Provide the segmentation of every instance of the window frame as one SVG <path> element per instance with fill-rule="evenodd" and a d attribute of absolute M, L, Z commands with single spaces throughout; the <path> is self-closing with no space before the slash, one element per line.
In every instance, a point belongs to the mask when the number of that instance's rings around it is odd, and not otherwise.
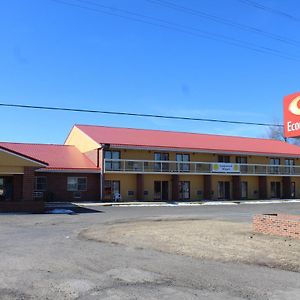
<path fill-rule="evenodd" d="M 228 163 L 232 162 L 229 160 L 231 159 L 230 155 L 218 155 L 218 162 L 221 163 Z"/>
<path fill-rule="evenodd" d="M 241 199 L 248 199 L 248 182 L 246 181 L 241 181 L 241 191 L 240 193 Z M 246 188 L 245 193 L 245 196 L 243 196 L 243 184 Z"/>
<path fill-rule="evenodd" d="M 83 176 L 68 176 L 67 179 L 67 191 L 70 192 L 86 192 L 88 189 L 88 178 Z M 75 179 L 76 179 L 76 188 L 74 189 L 72 188 L 71 190 L 70 186 L 71 184 L 69 183 L 69 179 L 72 179 L 70 178 Z M 85 181 L 85 188 L 83 189 L 79 189 L 79 182 L 77 182 L 81 179 L 84 179 Z"/>
<path fill-rule="evenodd" d="M 291 158 L 285 158 L 284 160 L 285 170 L 287 174 L 294 174 L 295 172 L 295 159 Z M 292 165 L 291 163 L 292 161 Z"/>
<path fill-rule="evenodd" d="M 236 163 L 240 165 L 240 172 L 245 173 L 249 172 L 248 171 L 248 157 L 246 156 L 236 156 Z M 245 162 L 241 162 L 244 160 L 245 160 Z"/>
<path fill-rule="evenodd" d="M 271 157 L 269 163 L 271 166 L 277 166 L 281 164 L 281 159 L 278 157 Z M 277 160 L 278 163 L 276 163 Z"/>
<path fill-rule="evenodd" d="M 164 161 L 169 161 L 169 153 L 167 152 L 154 152 L 154 161 L 155 161 L 154 165 L 154 169 L 157 171 L 168 171 L 169 169 L 169 164 L 167 163 L 160 163 Z M 157 156 L 159 156 L 159 159 L 157 159 Z M 163 156 L 165 156 L 165 157 L 163 160 Z"/>
<path fill-rule="evenodd" d="M 295 159 L 291 158 L 285 158 L 285 166 L 295 166 Z M 291 162 L 293 163 L 291 165 L 290 161 Z M 287 163 L 288 161 L 289 163 Z"/>
<path fill-rule="evenodd" d="M 236 156 L 236 163 L 239 164 L 248 164 L 248 157 L 246 156 Z M 245 160 L 245 162 L 242 162 L 242 160 Z"/>
<path fill-rule="evenodd" d="M 191 185 L 190 181 L 179 181 L 179 199 L 184 201 L 185 200 L 190 200 L 191 198 Z M 183 188 L 186 183 L 188 185 L 187 189 L 189 190 L 187 191 L 183 191 Z M 188 193 L 188 197 L 186 199 L 184 196 L 185 193 Z"/>
<path fill-rule="evenodd" d="M 115 193 L 119 193 L 121 196 L 121 181 L 119 180 L 104 180 L 104 199 L 107 200 L 112 200 L 114 199 L 114 195 Z M 114 188 L 117 186 L 118 186 L 118 191 Z M 108 189 L 111 192 L 107 193 Z"/>
<path fill-rule="evenodd" d="M 275 174 L 279 174 L 279 167 L 281 163 L 281 161 L 280 157 L 271 157 L 269 160 L 269 165 L 271 166 L 270 169 L 270 173 Z"/>
<path fill-rule="evenodd" d="M 188 153 L 176 153 L 176 157 L 177 167 L 180 172 L 189 172 L 190 170 L 190 154 Z M 189 158 L 186 160 L 182 159 L 185 157 Z M 179 158 L 181 159 L 178 159 Z"/>
<path fill-rule="evenodd" d="M 119 171 L 121 167 L 121 163 L 119 162 L 120 161 L 116 162 L 110 160 L 120 160 L 121 158 L 121 151 L 117 150 L 105 150 L 104 153 L 104 159 L 108 159 L 111 161 L 105 161 L 105 169 L 108 170 L 115 170 Z M 115 154 L 118 153 L 118 158 L 113 158 L 113 154 Z M 110 157 L 107 157 L 107 154 L 110 154 Z"/>
<path fill-rule="evenodd" d="M 47 192 L 48 184 L 47 176 L 35 176 L 34 189 L 34 191 L 41 192 L 45 192 L 46 190 Z M 37 182 L 39 178 L 40 180 L 41 178 L 45 179 L 45 182 L 41 184 L 45 185 L 45 187 L 41 189 L 38 189 L 38 185 L 42 183 L 39 183 Z"/>

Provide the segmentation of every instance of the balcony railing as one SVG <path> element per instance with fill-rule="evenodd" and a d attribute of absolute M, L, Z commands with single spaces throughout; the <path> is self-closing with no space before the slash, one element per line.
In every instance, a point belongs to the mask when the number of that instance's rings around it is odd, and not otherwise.
<path fill-rule="evenodd" d="M 257 175 L 300 176 L 300 166 L 275 165 L 253 164 L 220 163 L 216 162 L 189 162 L 167 161 L 141 160 L 113 159 L 104 159 L 104 173 L 144 173 L 179 174 L 226 174 Z"/>

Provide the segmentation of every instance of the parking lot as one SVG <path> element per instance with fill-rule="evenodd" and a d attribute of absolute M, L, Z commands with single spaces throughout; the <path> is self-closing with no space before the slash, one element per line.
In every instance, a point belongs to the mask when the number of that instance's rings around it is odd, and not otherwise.
<path fill-rule="evenodd" d="M 117 224 L 124 227 L 133 222 L 152 222 L 152 220 L 215 220 L 235 222 L 243 225 L 251 222 L 252 215 L 256 213 L 279 213 L 300 214 L 300 203 L 290 204 L 200 206 L 196 207 L 102 207 L 78 208 L 78 214 L 70 215 L 61 215 L 43 214 L 39 215 L 19 214 L 0 214 L 0 278 L 0 299 L 178 299 L 296 299 L 300 293 L 300 273 L 257 264 L 194 257 L 183 253 L 174 253 L 148 247 L 142 247 L 128 240 L 124 244 L 113 241 L 99 241 L 84 237 L 81 233 L 95 227 L 101 229 L 105 226 Z M 143 239 L 147 239 L 147 230 Z"/>

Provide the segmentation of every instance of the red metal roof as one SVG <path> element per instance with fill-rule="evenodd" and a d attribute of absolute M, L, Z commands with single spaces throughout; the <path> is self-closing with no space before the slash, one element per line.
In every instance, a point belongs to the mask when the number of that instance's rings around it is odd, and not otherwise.
<path fill-rule="evenodd" d="M 83 154 L 74 146 L 61 145 L 45 144 L 38 144 L 16 143 L 0 142 L 0 146 L 13 152 L 18 153 L 34 160 L 45 162 L 48 164 L 47 169 L 97 169 L 95 165 Z"/>
<path fill-rule="evenodd" d="M 74 125 L 99 144 L 105 143 L 113 145 L 136 146 L 150 148 L 187 149 L 186 150 L 209 152 L 239 153 L 265 155 L 292 156 L 296 156 L 300 157 L 300 147 L 276 140 L 256 138 L 203 134 L 168 131 L 122 128 L 101 126 L 83 125 Z"/>

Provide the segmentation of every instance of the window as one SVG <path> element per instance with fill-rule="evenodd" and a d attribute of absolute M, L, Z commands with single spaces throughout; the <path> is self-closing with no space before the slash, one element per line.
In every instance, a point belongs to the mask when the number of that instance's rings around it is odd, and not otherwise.
<path fill-rule="evenodd" d="M 276 167 L 270 167 L 270 173 L 273 173 L 278 174 L 279 172 L 279 167 L 278 167 L 280 164 L 280 158 L 271 158 L 270 161 L 270 165 L 274 165 Z"/>
<path fill-rule="evenodd" d="M 285 159 L 286 173 L 289 174 L 293 174 L 295 173 L 295 169 L 294 167 L 295 163 L 294 159 Z"/>
<path fill-rule="evenodd" d="M 247 163 L 247 157 L 245 156 L 237 156 L 236 159 L 236 163 L 239 164 L 240 164 L 240 170 L 242 173 L 246 173 L 248 172 Z"/>
<path fill-rule="evenodd" d="M 217 190 L 218 192 L 217 197 L 218 195 L 218 199 L 226 199 L 226 200 L 230 199 L 230 182 L 226 181 L 219 181 L 218 184 Z"/>
<path fill-rule="evenodd" d="M 168 200 L 168 190 L 169 188 L 168 181 L 154 181 L 154 200 Z"/>
<path fill-rule="evenodd" d="M 190 155 L 188 154 L 176 154 L 176 161 L 179 162 L 178 165 L 178 170 L 181 171 L 185 172 L 189 172 L 190 168 L 190 164 L 188 163 L 183 163 L 185 162 L 189 162 L 190 160 Z"/>
<path fill-rule="evenodd" d="M 270 165 L 280 165 L 280 158 L 271 158 L 270 161 Z"/>
<path fill-rule="evenodd" d="M 295 164 L 294 159 L 285 159 L 285 165 L 288 166 L 294 166 Z"/>
<path fill-rule="evenodd" d="M 120 161 L 120 151 L 112 151 L 108 150 L 110 151 L 105 151 L 104 158 L 109 161 L 105 161 L 105 169 L 108 170 L 119 170 L 121 169 L 121 165 L 119 159 Z"/>
<path fill-rule="evenodd" d="M 241 181 L 241 198 L 243 199 L 247 199 L 248 197 L 248 183 L 245 181 Z"/>
<path fill-rule="evenodd" d="M 154 156 L 155 160 L 160 161 L 168 161 L 169 159 L 169 154 L 167 153 L 156 153 L 158 152 L 154 153 Z"/>
<path fill-rule="evenodd" d="M 115 195 L 119 194 L 120 196 L 120 181 L 106 180 L 105 179 L 104 186 L 104 196 L 105 200 L 113 200 L 115 199 Z"/>
<path fill-rule="evenodd" d="M 271 182 L 271 198 L 280 198 L 281 196 L 281 186 L 280 182 Z"/>
<path fill-rule="evenodd" d="M 86 191 L 87 189 L 87 178 L 85 177 L 68 177 L 67 182 L 67 190 L 70 191 Z"/>
<path fill-rule="evenodd" d="M 230 163 L 230 156 L 226 155 L 219 155 L 218 158 L 218 162 L 223 163 Z"/>
<path fill-rule="evenodd" d="M 47 189 L 47 177 L 43 176 L 38 176 L 36 177 L 35 178 L 35 185 L 34 187 L 35 191 L 46 191 Z"/>
<path fill-rule="evenodd" d="M 241 164 L 247 164 L 247 157 L 245 156 L 237 156 L 236 159 L 236 163 Z"/>
<path fill-rule="evenodd" d="M 190 199 L 190 182 L 188 181 L 180 181 L 179 184 L 179 196 L 180 200 L 186 200 Z"/>
<path fill-rule="evenodd" d="M 156 152 L 155 154 L 154 152 L 154 157 L 155 161 L 168 161 L 169 159 L 169 154 L 167 153 L 160 153 Z M 154 166 L 155 170 L 161 171 L 160 170 L 164 171 L 168 171 L 169 167 L 168 163 L 155 163 Z"/>

